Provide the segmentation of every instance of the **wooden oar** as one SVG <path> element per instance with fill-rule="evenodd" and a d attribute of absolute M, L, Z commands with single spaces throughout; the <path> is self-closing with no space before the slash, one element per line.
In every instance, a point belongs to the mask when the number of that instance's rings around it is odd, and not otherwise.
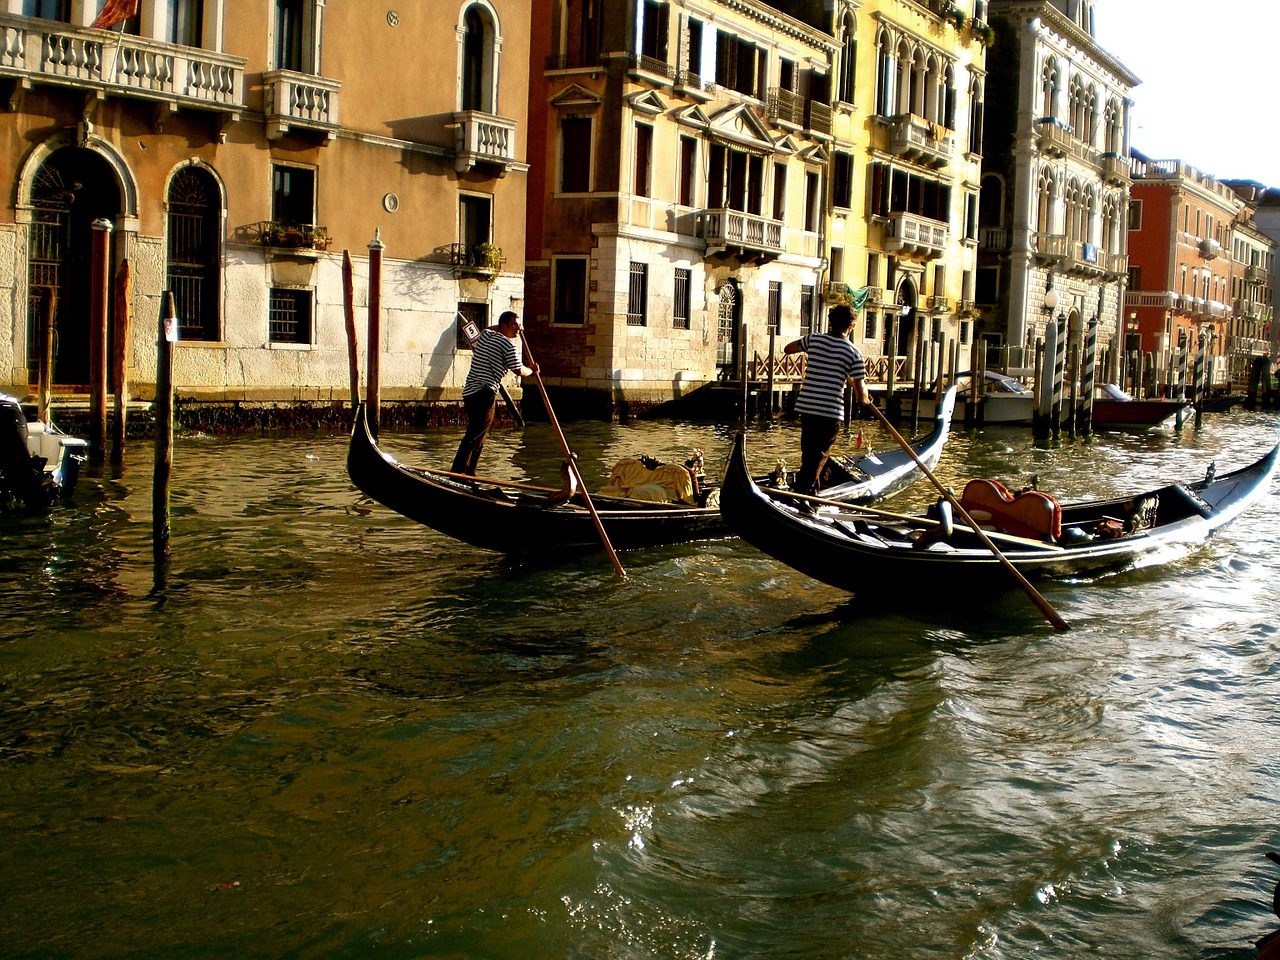
<path fill-rule="evenodd" d="M 870 409 L 916 463 L 934 486 L 991 551 L 996 558 L 1014 577 L 1051 624 L 1059 631 L 1070 630 L 1069 625 L 1016 567 L 1006 558 L 988 535 L 979 526 L 961 505 L 953 493 L 944 486 L 918 456 L 909 444 L 876 406 L 872 404 Z"/>
<path fill-rule="evenodd" d="M 539 371 L 536 366 L 523 331 L 521 329 L 520 338 L 530 366 L 534 369 L 534 378 L 539 390 L 550 422 L 556 433 L 569 468 L 573 474 L 601 541 L 620 579 L 626 581 L 627 575 L 610 541 L 594 505 L 589 495 L 573 454 L 555 415 Z"/>

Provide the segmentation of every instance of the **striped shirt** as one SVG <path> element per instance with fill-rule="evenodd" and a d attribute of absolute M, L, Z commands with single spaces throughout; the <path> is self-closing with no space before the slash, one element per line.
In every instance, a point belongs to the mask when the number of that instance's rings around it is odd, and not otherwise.
<path fill-rule="evenodd" d="M 866 374 L 864 358 L 858 349 L 845 337 L 828 333 L 808 334 L 800 339 L 800 349 L 807 353 L 805 374 L 797 395 L 795 406 L 796 412 L 841 420 L 845 417 L 844 395 L 847 379 L 863 380 Z"/>
<path fill-rule="evenodd" d="M 503 378 L 507 372 L 518 372 L 522 365 L 517 350 L 516 342 L 499 332 L 497 328 L 485 328 L 475 342 L 471 366 L 466 379 L 462 393 L 464 397 L 486 390 L 496 394 Z"/>

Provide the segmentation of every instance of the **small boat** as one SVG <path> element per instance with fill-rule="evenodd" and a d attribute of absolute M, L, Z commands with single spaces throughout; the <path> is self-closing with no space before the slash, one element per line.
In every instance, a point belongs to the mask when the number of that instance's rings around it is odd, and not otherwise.
<path fill-rule="evenodd" d="M 82 464 L 87 458 L 87 440 L 63 434 L 54 424 L 37 419 L 33 405 L 21 403 L 11 396 L 0 394 L 0 504 L 6 505 L 15 500 L 30 509 L 43 509 L 59 498 L 69 498 L 74 491 Z"/>
<path fill-rule="evenodd" d="M 947 521 L 947 511 L 934 508 L 939 517 L 903 515 L 826 505 L 813 512 L 781 495 L 758 486 L 746 472 L 745 436 L 738 436 L 721 490 L 720 508 L 730 529 L 762 552 L 822 582 L 850 592 L 877 597 L 907 596 L 919 599 L 922 590 L 980 597 L 1017 585 L 1015 580 L 970 527 Z M 1029 514 L 1016 524 L 1002 511 L 978 511 L 965 502 L 973 484 L 991 485 L 992 481 L 972 480 L 959 501 L 985 532 L 992 512 L 1001 513 L 990 538 L 1026 579 L 1075 577 L 1123 568 L 1164 547 L 1190 548 L 1233 519 L 1269 486 L 1277 468 L 1280 444 L 1252 465 L 1218 476 L 1212 464 L 1201 481 L 1169 484 L 1134 496 L 1058 505 L 1042 493 L 1026 504 L 1040 510 L 1052 503 L 1046 525 L 1061 536 L 1041 539 L 1041 530 L 1028 529 L 1034 518 Z"/>
<path fill-rule="evenodd" d="M 600 537 L 583 497 L 567 484 L 561 490 L 512 482 L 473 480 L 454 474 L 407 466 L 380 448 L 370 431 L 362 406 L 357 413 L 348 452 L 347 468 L 350 479 L 364 495 L 414 521 L 472 545 L 512 555 L 558 553 L 601 549 Z M 591 501 L 614 549 L 628 550 L 731 536 L 718 507 L 719 484 L 706 484 L 692 503 L 662 503 L 592 494 Z M 841 481 L 823 488 L 822 495 L 845 502 L 869 502 L 902 490 L 922 475 L 914 460 L 899 449 L 848 460 L 845 467 L 836 471 Z M 936 419 L 932 432 L 911 445 L 922 461 L 933 466 L 938 461 L 949 432 L 949 416 Z M 954 403 L 954 390 L 948 392 L 949 402 Z"/>
<path fill-rule="evenodd" d="M 983 423 L 990 425 L 1029 425 L 1033 421 L 1035 398 L 1031 390 L 1015 378 L 990 370 L 984 372 L 981 400 Z M 955 409 L 955 415 L 964 418 L 964 404 L 971 390 L 972 376 L 966 375 L 958 379 L 957 385 L 959 400 Z M 935 404 L 932 398 L 926 397 L 921 400 L 921 416 L 932 416 Z"/>
<path fill-rule="evenodd" d="M 1104 384 L 1100 389 L 1101 395 L 1093 400 L 1092 426 L 1104 428 L 1148 428 L 1158 426 L 1173 418 L 1181 416 L 1184 421 L 1193 415 L 1194 410 L 1186 401 L 1150 399 L 1136 400 L 1114 384 Z"/>

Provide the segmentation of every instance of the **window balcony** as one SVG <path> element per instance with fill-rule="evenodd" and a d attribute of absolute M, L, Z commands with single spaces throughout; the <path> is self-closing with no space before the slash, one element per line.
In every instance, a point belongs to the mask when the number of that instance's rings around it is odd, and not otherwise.
<path fill-rule="evenodd" d="M 1266 271 L 1261 265 L 1251 263 L 1244 266 L 1244 280 L 1247 282 L 1264 282 L 1268 279 Z"/>
<path fill-rule="evenodd" d="M 1042 154 L 1064 157 L 1071 153 L 1071 142 L 1073 138 L 1069 131 L 1054 118 L 1048 117 L 1037 121 L 1039 128 L 1039 146 Z"/>
<path fill-rule="evenodd" d="M 1007 252 L 1009 248 L 1009 230 L 1001 227 L 979 227 L 979 249 L 986 252 Z"/>
<path fill-rule="evenodd" d="M 888 223 L 885 229 L 886 249 L 928 259 L 934 259 L 943 255 L 948 239 L 948 228 L 945 223 L 907 212 L 894 212 L 889 214 Z"/>
<path fill-rule="evenodd" d="M 1067 235 L 1059 234 L 1037 233 L 1033 237 L 1035 255 L 1042 260 L 1047 260 L 1054 264 L 1066 259 L 1069 245 Z"/>
<path fill-rule="evenodd" d="M 291 130 L 315 131 L 323 134 L 326 140 L 335 139 L 339 126 L 339 90 L 342 82 L 289 70 L 276 70 L 263 73 L 264 95 L 264 112 L 269 139 L 278 139 Z"/>
<path fill-rule="evenodd" d="M 1117 279 L 1126 277 L 1128 273 L 1128 256 L 1125 254 L 1110 254 L 1106 256 L 1107 272 L 1111 278 Z"/>
<path fill-rule="evenodd" d="M 799 94 L 785 88 L 775 87 L 770 89 L 767 107 L 767 118 L 771 123 L 798 131 L 804 124 L 805 102 Z"/>
<path fill-rule="evenodd" d="M 477 277 L 490 280 L 503 271 L 506 261 L 501 249 L 491 242 L 483 242 L 478 244 L 453 243 L 448 246 L 449 257 L 455 278 L 464 277 Z"/>
<path fill-rule="evenodd" d="M 807 133 L 819 139 L 830 138 L 832 134 L 832 110 L 829 105 L 816 101 L 811 100 L 807 102 L 805 129 Z"/>
<path fill-rule="evenodd" d="M 903 114 L 890 118 L 890 151 L 895 155 L 935 168 L 946 167 L 951 161 L 955 152 L 955 133 L 946 127 L 913 114 Z"/>
<path fill-rule="evenodd" d="M 945 295 L 939 296 L 927 296 L 926 305 L 928 312 L 938 314 L 947 313 L 950 309 L 950 301 Z"/>
<path fill-rule="evenodd" d="M 703 210 L 703 238 L 706 244 L 708 256 L 734 249 L 756 254 L 775 256 L 784 252 L 782 235 L 784 223 L 763 216 L 730 209 L 721 208 Z"/>
<path fill-rule="evenodd" d="M 454 113 L 455 153 L 455 169 L 458 173 L 469 171 L 478 164 L 486 164 L 497 167 L 498 177 L 503 177 L 515 162 L 514 148 L 517 124 L 515 120 L 473 110 Z"/>
<path fill-rule="evenodd" d="M 1071 259 L 1066 270 L 1081 276 L 1102 277 L 1107 273 L 1108 256 L 1104 250 L 1091 243 L 1077 241 L 1070 244 Z"/>
<path fill-rule="evenodd" d="M 155 102 L 158 121 L 174 110 L 193 109 L 220 114 L 224 122 L 235 120 L 244 108 L 244 73 L 245 59 L 207 50 L 31 18 L 0 14 L 0 76 L 16 80 L 23 88 L 38 84 L 72 88 L 93 93 L 98 97 L 112 96 Z"/>
<path fill-rule="evenodd" d="M 1105 180 L 1117 185 L 1122 185 L 1131 181 L 1129 158 L 1119 156 L 1113 153 L 1103 154 L 1101 165 L 1102 174 Z"/>

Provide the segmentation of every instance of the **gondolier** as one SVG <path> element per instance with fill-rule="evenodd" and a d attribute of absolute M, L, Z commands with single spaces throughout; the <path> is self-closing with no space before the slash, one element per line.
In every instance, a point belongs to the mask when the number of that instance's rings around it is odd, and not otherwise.
<path fill-rule="evenodd" d="M 792 486 L 797 493 L 811 494 L 817 488 L 822 467 L 845 419 L 844 393 L 846 384 L 852 386 L 857 403 L 864 405 L 871 403 L 865 384 L 865 364 L 862 354 L 847 338 L 855 317 L 848 306 L 838 305 L 829 312 L 829 328 L 827 333 L 806 335 L 784 346 L 786 355 L 804 351 L 808 355 L 804 377 L 796 397 L 795 410 L 801 417 L 801 465 Z"/>
<path fill-rule="evenodd" d="M 484 330 L 475 342 L 471 367 L 464 385 L 462 398 L 467 420 L 467 427 L 452 465 L 452 472 L 474 476 L 487 435 L 493 421 L 497 397 L 502 380 L 509 371 L 521 377 L 531 377 L 537 368 L 522 364 L 519 353 L 520 319 L 514 311 L 505 311 L 499 318 L 497 327 Z"/>

